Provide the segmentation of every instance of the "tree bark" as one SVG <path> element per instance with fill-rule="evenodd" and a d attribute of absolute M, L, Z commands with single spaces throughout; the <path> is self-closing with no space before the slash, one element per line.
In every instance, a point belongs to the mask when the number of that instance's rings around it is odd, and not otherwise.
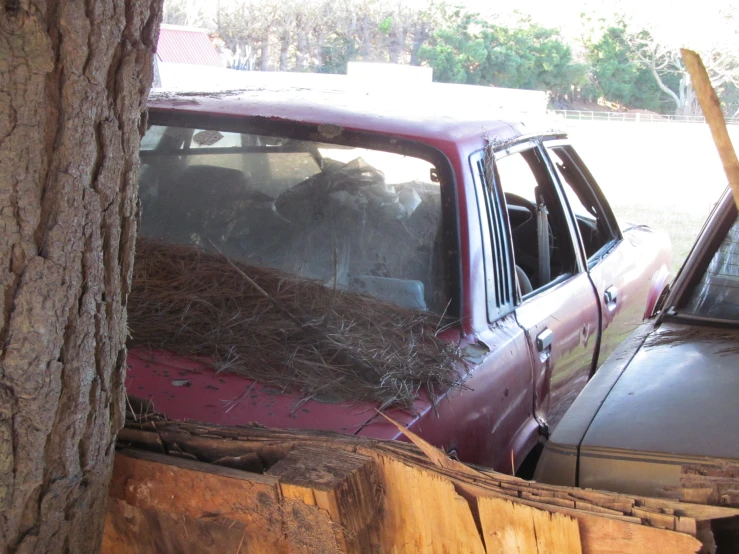
<path fill-rule="evenodd" d="M 298 27 L 297 38 L 296 67 L 296 71 L 303 71 L 306 66 L 308 55 L 308 51 L 307 36 L 305 31 L 302 27 Z"/>
<path fill-rule="evenodd" d="M 284 72 L 288 70 L 289 51 L 291 44 L 291 38 L 290 32 L 286 30 L 281 34 L 280 39 L 280 71 Z"/>
<path fill-rule="evenodd" d="M 269 40 L 269 32 L 266 30 L 261 39 L 260 58 L 260 71 L 269 71 L 269 49 L 270 45 Z"/>
<path fill-rule="evenodd" d="M 116 434 L 122 423 L 127 328 L 125 307 L 130 284 L 137 222 L 138 149 L 146 118 L 143 110 L 152 78 L 152 60 L 162 13 L 161 0 L 0 0 L 0 316 L 0 553 L 93 553 L 99 549 Z"/>

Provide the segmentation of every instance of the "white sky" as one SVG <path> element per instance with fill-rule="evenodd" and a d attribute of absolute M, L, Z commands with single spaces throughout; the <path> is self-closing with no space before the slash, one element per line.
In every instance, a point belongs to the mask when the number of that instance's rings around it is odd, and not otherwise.
<path fill-rule="evenodd" d="M 596 18 L 612 19 L 614 13 L 625 13 L 636 25 L 647 26 L 665 42 L 701 49 L 719 41 L 724 44 L 733 44 L 739 51 L 739 0 L 702 0 L 693 4 L 664 0 L 515 0 L 508 2 L 492 2 L 488 0 L 446 0 L 451 5 L 460 4 L 484 14 L 499 14 L 505 19 L 515 17 L 514 12 L 529 14 L 535 22 L 548 27 L 560 28 L 565 37 L 572 40 L 581 37 L 586 25 L 581 18 L 581 13 L 595 14 Z M 215 9 L 216 0 L 185 0 L 193 7 L 198 6 L 208 12 Z M 401 2 L 407 4 L 425 4 L 427 0 L 380 0 L 387 2 Z M 732 12 L 737 15 L 734 20 L 728 22 L 720 17 L 721 12 Z M 220 0 L 224 5 L 237 0 Z M 286 3 L 304 0 L 281 0 Z"/>
<path fill-rule="evenodd" d="M 728 41 L 728 36 L 732 35 L 732 42 L 736 40 L 739 32 L 739 0 L 705 0 L 692 4 L 663 0 L 559 0 L 555 2 L 548 0 L 516 0 L 506 7 L 481 0 L 461 0 L 462 4 L 481 12 L 511 13 L 515 11 L 530 14 L 535 21 L 545 26 L 561 28 L 565 35 L 571 37 L 579 37 L 584 29 L 580 14 L 584 12 L 609 19 L 616 13 L 625 13 L 634 23 L 650 27 L 666 41 L 690 47 L 698 48 L 719 40 Z M 732 12 L 738 15 L 736 19 L 727 22 L 721 18 L 720 13 Z"/>

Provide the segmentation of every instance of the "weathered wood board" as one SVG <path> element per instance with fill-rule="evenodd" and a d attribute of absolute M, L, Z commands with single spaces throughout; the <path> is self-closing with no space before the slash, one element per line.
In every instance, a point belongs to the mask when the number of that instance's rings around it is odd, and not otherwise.
<path fill-rule="evenodd" d="M 226 427 L 148 419 L 139 423 L 129 423 L 119 436 L 119 446 L 150 450 L 121 449 L 116 460 L 103 552 L 118 553 L 270 552 L 423 553 L 536 553 L 559 552 L 591 554 L 639 553 L 676 554 L 715 551 L 714 538 L 733 544 L 739 536 L 739 510 L 534 483 L 450 460 L 414 435 L 419 447 L 321 432 L 272 430 L 256 427 Z"/>

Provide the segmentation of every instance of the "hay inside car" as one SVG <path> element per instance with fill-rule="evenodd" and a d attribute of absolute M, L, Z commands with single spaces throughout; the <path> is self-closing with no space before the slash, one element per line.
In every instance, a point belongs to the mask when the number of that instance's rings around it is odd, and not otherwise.
<path fill-rule="evenodd" d="M 442 116 L 429 110 L 428 103 L 350 92 L 259 88 L 242 92 L 200 95 L 166 94 L 149 99 L 148 130 L 142 142 L 140 192 L 142 216 L 129 320 L 132 335 L 126 384 L 129 394 L 151 399 L 157 409 L 171 416 L 229 425 L 255 423 L 270 427 L 327 430 L 395 440 L 402 434 L 377 414 L 378 406 L 406 427 L 461 459 L 513 472 L 549 433 L 601 363 L 651 311 L 668 280 L 671 247 L 665 234 L 640 226 L 621 230 L 595 180 L 563 133 L 528 127 L 515 119 L 446 105 Z"/>

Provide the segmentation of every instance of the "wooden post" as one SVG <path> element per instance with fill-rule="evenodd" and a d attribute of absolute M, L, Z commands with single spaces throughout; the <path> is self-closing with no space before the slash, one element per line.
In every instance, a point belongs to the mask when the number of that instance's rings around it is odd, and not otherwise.
<path fill-rule="evenodd" d="M 739 210 L 739 163 L 728 132 L 724 116 L 720 106 L 720 102 L 711 84 L 706 70 L 699 55 L 695 52 L 687 49 L 680 49 L 686 67 L 689 72 L 704 115 L 709 126 L 733 194 L 735 202 Z"/>

